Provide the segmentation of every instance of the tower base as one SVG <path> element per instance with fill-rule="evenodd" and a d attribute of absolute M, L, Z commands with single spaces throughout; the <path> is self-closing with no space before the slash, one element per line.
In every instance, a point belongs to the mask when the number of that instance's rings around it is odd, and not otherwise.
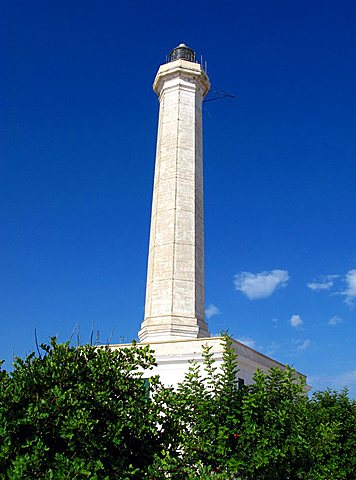
<path fill-rule="evenodd" d="M 195 318 L 179 316 L 160 316 L 158 317 L 152 317 L 148 318 L 142 323 L 142 327 L 138 334 L 139 338 L 141 342 L 150 343 L 158 341 L 179 340 L 203 338 L 210 337 L 210 334 L 206 322 Z"/>

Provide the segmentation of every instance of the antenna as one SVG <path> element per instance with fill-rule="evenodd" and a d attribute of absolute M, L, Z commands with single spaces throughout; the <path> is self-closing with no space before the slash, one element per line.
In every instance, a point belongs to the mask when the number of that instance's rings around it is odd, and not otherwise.
<path fill-rule="evenodd" d="M 204 103 L 222 99 L 223 98 L 230 98 L 235 99 L 239 98 L 234 95 L 229 93 L 216 90 L 211 90 L 208 95 L 208 97 L 212 97 L 213 98 L 208 98 L 204 100 Z"/>

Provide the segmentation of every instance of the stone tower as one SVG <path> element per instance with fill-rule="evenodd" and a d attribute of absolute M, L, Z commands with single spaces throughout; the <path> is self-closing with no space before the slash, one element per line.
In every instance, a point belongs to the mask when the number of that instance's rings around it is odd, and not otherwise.
<path fill-rule="evenodd" d="M 152 88 L 158 94 L 160 104 L 150 236 L 146 292 L 145 315 L 139 334 L 140 341 L 148 343 L 163 340 L 198 338 L 210 336 L 205 320 L 204 297 L 204 222 L 203 197 L 202 119 L 202 102 L 210 87 L 209 79 L 203 68 L 195 59 L 195 53 L 182 43 L 170 53 L 168 62 L 160 66 Z"/>

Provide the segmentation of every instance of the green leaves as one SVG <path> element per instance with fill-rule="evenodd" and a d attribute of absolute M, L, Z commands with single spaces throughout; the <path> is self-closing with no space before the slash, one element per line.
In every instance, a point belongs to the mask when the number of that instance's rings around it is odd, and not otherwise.
<path fill-rule="evenodd" d="M 192 364 L 182 384 L 166 398 L 165 413 L 168 424 L 176 431 L 166 449 L 164 456 L 156 456 L 150 471 L 155 479 L 229 479 L 260 480 L 335 479 L 352 480 L 355 469 L 355 402 L 348 399 L 346 392 L 321 392 L 309 400 L 305 393 L 305 380 L 293 369 L 287 366 L 284 370 L 273 368 L 267 372 L 256 370 L 253 384 L 239 389 L 237 380 L 238 370 L 237 360 L 230 337 L 224 337 L 224 363 L 219 369 L 208 346 L 203 349 L 204 373 L 197 363 Z"/>
<path fill-rule="evenodd" d="M 148 348 L 133 347 L 114 351 L 106 347 L 94 348 L 90 346 L 72 347 L 67 343 L 59 345 L 53 337 L 48 345 L 40 345 L 44 353 L 41 358 L 31 354 L 24 360 L 16 359 L 13 373 L 1 376 L 0 405 L 0 478 L 8 479 L 27 478 L 123 478 L 142 479 L 141 472 L 146 470 L 153 454 L 160 449 L 160 434 L 158 430 L 159 412 L 156 407 L 147 397 L 147 389 L 142 378 L 142 372 L 150 368 L 155 362 Z"/>
<path fill-rule="evenodd" d="M 183 382 L 175 389 L 162 387 L 157 377 L 151 377 L 148 389 L 146 372 L 155 364 L 150 348 L 134 344 L 130 347 L 113 350 L 107 347 L 73 347 L 68 343 L 58 344 L 55 338 L 41 345 L 42 355 L 29 354 L 24 360 L 16 358 L 12 374 L 0 369 L 0 480 L 34 479 L 57 480 L 71 479 L 114 480 L 185 480 L 189 479 L 212 480 L 311 480 L 352 480 L 356 467 L 355 402 L 349 399 L 346 390 L 340 393 L 328 390 L 316 393 L 310 400 L 305 394 L 305 381 L 291 368 L 255 372 L 253 385 L 239 387 L 237 358 L 230 338 L 225 335 L 223 363 L 218 365 L 209 346 L 203 348 L 203 366 L 192 362 Z"/>

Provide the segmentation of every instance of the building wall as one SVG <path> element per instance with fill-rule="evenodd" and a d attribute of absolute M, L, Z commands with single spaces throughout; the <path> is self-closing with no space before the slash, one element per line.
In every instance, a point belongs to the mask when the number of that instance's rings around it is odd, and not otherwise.
<path fill-rule="evenodd" d="M 159 375 L 163 385 L 177 387 L 178 383 L 182 382 L 187 371 L 188 371 L 191 361 L 195 361 L 200 365 L 202 374 L 204 377 L 204 371 L 202 349 L 204 345 L 211 347 L 211 351 L 214 355 L 215 365 L 219 370 L 223 361 L 223 337 L 207 337 L 209 338 L 166 341 L 155 342 L 150 344 L 157 362 L 157 366 L 145 373 L 145 377 L 148 378 L 155 375 Z M 284 370 L 286 366 L 233 339 L 232 347 L 235 351 L 237 355 L 239 372 L 237 374 L 237 378 L 242 378 L 246 384 L 251 384 L 254 373 L 257 368 L 266 371 L 272 367 L 277 367 Z M 131 345 L 110 345 L 111 348 L 120 348 L 129 346 Z M 148 343 L 141 343 L 137 346 L 144 346 Z"/>

